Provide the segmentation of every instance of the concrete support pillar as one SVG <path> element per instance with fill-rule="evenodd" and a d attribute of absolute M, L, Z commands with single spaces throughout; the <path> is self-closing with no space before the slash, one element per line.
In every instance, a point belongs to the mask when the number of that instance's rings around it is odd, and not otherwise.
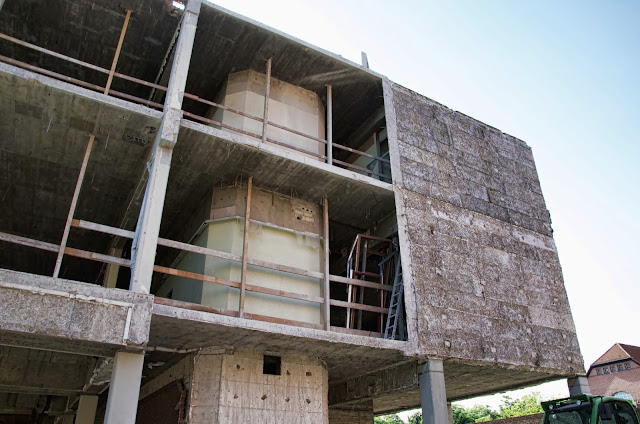
<path fill-rule="evenodd" d="M 588 380 L 585 376 L 575 376 L 577 377 L 568 378 L 567 380 L 570 396 L 574 396 L 584 394 L 591 394 L 590 386 Z"/>
<path fill-rule="evenodd" d="M 106 411 L 105 416 L 105 424 L 135 424 L 140 387 L 142 369 L 144 360 L 144 353 L 139 353 L 117 352 L 115 357 L 110 385 L 108 394 Z"/>
<path fill-rule="evenodd" d="M 86 395 L 82 395 L 80 398 L 76 417 L 75 424 L 94 424 L 98 400 L 98 396 Z"/>
<path fill-rule="evenodd" d="M 107 264 L 105 274 L 103 286 L 107 288 L 116 288 L 118 275 L 120 266 L 115 264 Z M 122 257 L 123 249 L 114 247 L 109 250 L 109 255 L 111 256 Z"/>
<path fill-rule="evenodd" d="M 449 415 L 446 394 L 443 364 L 442 360 L 436 359 L 429 359 L 426 363 L 419 365 L 418 371 L 422 412 L 423 420 L 423 424 L 440 424 L 449 422 Z"/>
<path fill-rule="evenodd" d="M 164 115 L 154 145 L 149 163 L 149 177 L 132 247 L 132 275 L 130 285 L 130 291 L 149 293 L 155 258 L 157 242 L 164 203 L 173 149 L 176 143 L 182 117 L 182 103 L 200 8 L 202 0 L 189 0 L 186 6 L 179 36 L 176 45 L 176 49 L 164 107 Z"/>

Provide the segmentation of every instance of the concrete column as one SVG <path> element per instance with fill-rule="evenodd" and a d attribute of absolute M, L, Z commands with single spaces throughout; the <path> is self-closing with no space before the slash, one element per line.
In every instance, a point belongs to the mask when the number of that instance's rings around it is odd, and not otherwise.
<path fill-rule="evenodd" d="M 118 275 L 120 266 L 115 264 L 107 264 L 105 273 L 104 282 L 104 287 L 109 288 L 116 288 Z M 124 250 L 113 246 L 109 251 L 109 255 L 112 256 L 121 257 Z"/>
<path fill-rule="evenodd" d="M 179 36 L 177 41 L 175 54 L 164 107 L 164 113 L 158 133 L 156 137 L 149 162 L 149 177 L 132 247 L 132 275 L 130 285 L 130 291 L 149 293 L 155 258 L 157 242 L 164 203 L 173 150 L 176 143 L 182 117 L 182 103 L 200 8 L 202 0 L 189 0 L 186 6 Z"/>
<path fill-rule="evenodd" d="M 98 400 L 98 396 L 86 395 L 82 395 L 80 398 L 76 417 L 75 424 L 94 424 Z"/>
<path fill-rule="evenodd" d="M 165 101 L 165 110 L 169 107 L 175 109 L 181 109 L 188 72 L 196 30 L 202 1 L 200 0 L 188 0 L 185 9 L 178 39 L 176 43 L 176 49 Z"/>
<path fill-rule="evenodd" d="M 588 380 L 585 376 L 575 376 L 577 377 L 568 378 L 567 382 L 570 394 L 570 396 L 574 396 L 584 394 L 591 394 L 590 386 Z"/>
<path fill-rule="evenodd" d="M 442 360 L 436 359 L 430 359 L 425 363 L 418 366 L 421 403 L 422 408 L 423 424 L 440 424 L 449 422 L 449 415 L 446 394 L 443 364 Z"/>
<path fill-rule="evenodd" d="M 142 369 L 144 360 L 144 354 L 139 353 L 117 352 L 115 357 L 110 385 L 108 394 L 106 411 L 105 416 L 105 424 L 135 424 L 140 387 Z"/>

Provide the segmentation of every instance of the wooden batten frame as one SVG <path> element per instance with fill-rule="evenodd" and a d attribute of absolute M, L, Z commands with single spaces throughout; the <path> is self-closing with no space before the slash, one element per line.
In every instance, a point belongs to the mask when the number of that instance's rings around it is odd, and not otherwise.
<path fill-rule="evenodd" d="M 53 277 L 57 278 L 60 270 L 71 225 L 77 204 L 79 195 L 86 172 L 87 165 L 95 138 L 94 134 L 90 134 L 89 139 L 76 184 L 70 207 L 64 229 L 53 273 Z"/>
<path fill-rule="evenodd" d="M 331 86 L 327 84 L 327 133 L 326 140 L 321 139 L 272 122 L 268 120 L 268 100 L 270 88 L 271 57 L 267 61 L 267 78 L 265 102 L 265 117 L 259 117 L 219 104 L 189 93 L 184 93 L 184 97 L 232 112 L 263 123 L 262 135 L 253 134 L 185 111 L 184 116 L 199 121 L 215 125 L 253 137 L 314 156 L 332 165 L 334 162 L 341 166 L 370 176 L 387 177 L 380 172 L 381 162 L 390 163 L 389 159 L 374 155 L 333 142 L 332 137 L 332 101 Z M 165 105 L 111 89 L 113 78 L 116 77 L 162 91 L 168 91 L 166 87 L 121 73 L 115 71 L 132 11 L 128 9 L 112 64 L 109 70 L 12 37 L 0 32 L 0 38 L 5 40 L 78 65 L 108 75 L 105 87 L 89 83 L 0 55 L 0 61 L 7 63 L 76 85 L 162 110 Z M 283 130 L 318 142 L 327 145 L 327 155 L 317 154 L 266 138 L 266 128 L 270 125 Z M 333 145 L 339 149 L 348 151 L 355 154 L 371 158 L 378 161 L 378 166 L 376 171 L 371 170 L 332 158 Z"/>
<path fill-rule="evenodd" d="M 105 84 L 104 94 L 109 94 L 110 89 L 115 71 L 118 61 L 124 39 L 127 29 L 131 14 L 132 10 L 128 9 L 127 10 L 125 18 L 119 39 L 109 73 L 106 85 Z"/>
<path fill-rule="evenodd" d="M 239 303 L 239 317 L 242 318 L 244 313 L 244 309 L 245 299 L 247 266 L 248 252 L 248 243 L 250 219 L 251 200 L 252 188 L 252 177 L 249 177 L 248 181 L 246 203 L 245 220 L 244 224 L 243 245 L 242 265 L 241 272 L 241 281 Z"/>
<path fill-rule="evenodd" d="M 263 120 L 262 139 L 263 143 L 267 141 L 268 115 L 269 117 L 268 111 L 270 92 L 271 69 L 272 61 L 271 56 L 266 62 L 266 74 L 265 89 L 264 112 Z"/>

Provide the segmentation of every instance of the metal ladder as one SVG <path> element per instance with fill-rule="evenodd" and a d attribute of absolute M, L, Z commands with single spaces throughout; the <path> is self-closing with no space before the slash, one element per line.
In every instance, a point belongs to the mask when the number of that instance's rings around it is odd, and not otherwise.
<path fill-rule="evenodd" d="M 383 335 L 384 339 L 396 339 L 397 328 L 403 312 L 402 307 L 403 284 L 402 269 L 399 251 L 397 251 L 398 257 L 396 262 L 394 282 L 393 284 L 392 291 L 385 330 Z"/>

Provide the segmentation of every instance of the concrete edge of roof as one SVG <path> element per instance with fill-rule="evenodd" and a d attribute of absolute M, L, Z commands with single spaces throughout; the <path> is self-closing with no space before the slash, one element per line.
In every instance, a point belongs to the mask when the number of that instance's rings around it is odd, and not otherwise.
<path fill-rule="evenodd" d="M 382 80 L 385 76 L 339 55 L 319 47 L 279 30 L 245 16 L 222 7 L 208 0 L 202 0 L 202 5 L 231 16 L 246 23 L 275 34 L 295 43 L 329 57 L 334 60 L 339 61 L 364 73 Z"/>

